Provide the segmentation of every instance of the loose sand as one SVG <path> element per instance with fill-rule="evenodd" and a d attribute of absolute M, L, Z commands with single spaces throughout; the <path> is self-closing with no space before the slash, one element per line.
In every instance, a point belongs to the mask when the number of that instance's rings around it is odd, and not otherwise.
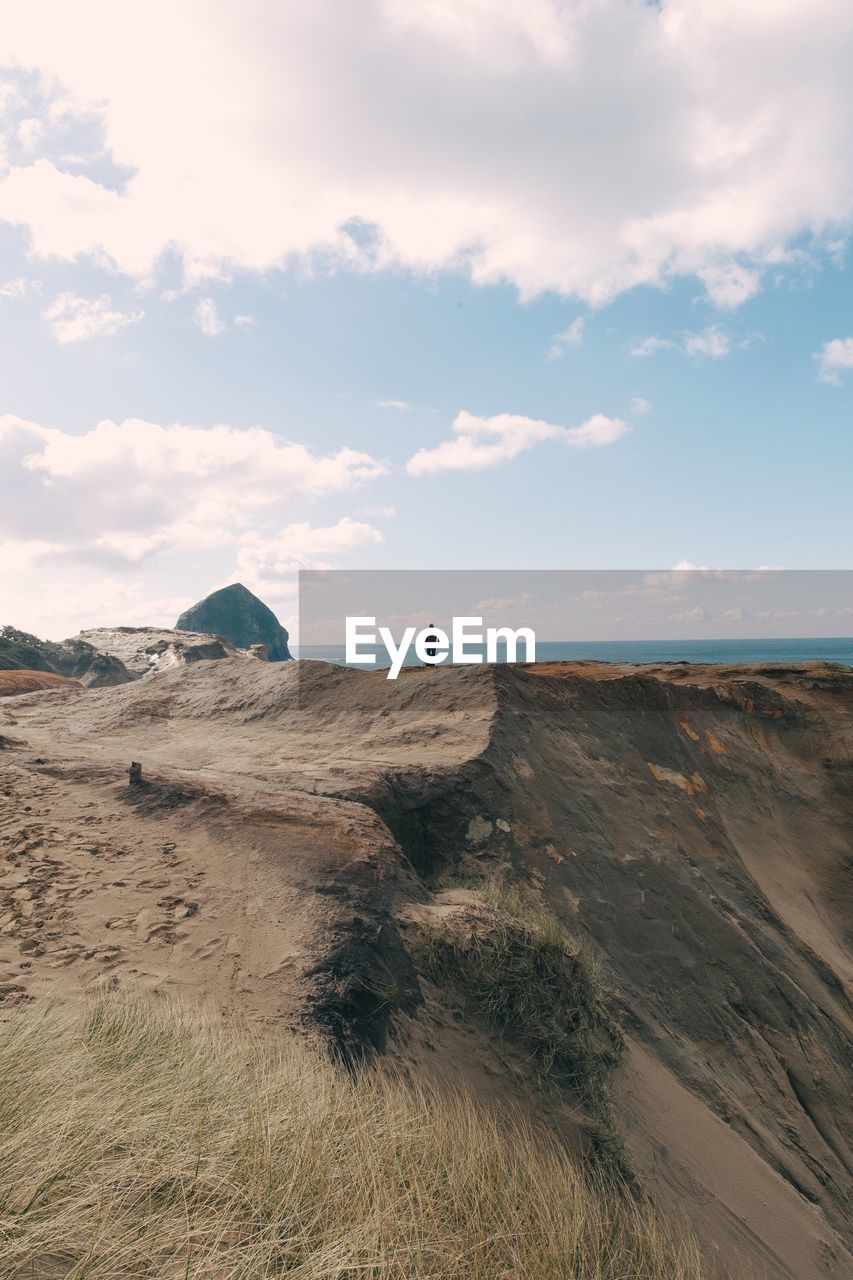
<path fill-rule="evenodd" d="M 0 995 L 6 1001 L 74 997 L 103 983 L 180 991 L 272 1029 L 296 1026 L 350 1058 L 378 1049 L 415 1075 L 458 1075 L 495 1105 L 520 1105 L 576 1143 L 582 1116 L 572 1097 L 543 1096 L 519 1046 L 472 1020 L 418 970 L 415 916 L 441 910 L 453 886 L 489 877 L 519 885 L 531 903 L 545 906 L 604 957 L 631 1041 L 616 1081 L 619 1122 L 642 1181 L 667 1210 L 685 1213 L 728 1275 L 808 1280 L 846 1274 L 851 1261 L 843 1240 L 850 1193 L 848 1004 L 853 731 L 853 678 L 816 663 L 800 668 L 636 668 L 587 663 L 407 671 L 399 681 L 311 662 L 272 665 L 240 657 L 171 668 L 116 688 L 85 690 L 67 684 L 0 701 Z M 143 785 L 128 785 L 130 761 L 142 763 Z"/>

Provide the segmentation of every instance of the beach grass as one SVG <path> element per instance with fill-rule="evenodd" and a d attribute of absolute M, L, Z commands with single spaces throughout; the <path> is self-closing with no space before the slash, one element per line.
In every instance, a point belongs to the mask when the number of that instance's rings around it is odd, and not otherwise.
<path fill-rule="evenodd" d="M 56 1007 L 34 1003 L 5 1011 L 0 1028 L 0 1274 L 4 1280 L 258 1280 L 275 1277 L 307 1280 L 701 1280 L 702 1268 L 692 1244 L 675 1240 L 648 1207 L 579 1175 L 570 1158 L 544 1133 L 482 1109 L 460 1092 L 420 1088 L 375 1068 L 353 1078 L 292 1035 L 260 1036 L 221 1017 L 149 997 L 111 995 L 91 1005 Z"/>

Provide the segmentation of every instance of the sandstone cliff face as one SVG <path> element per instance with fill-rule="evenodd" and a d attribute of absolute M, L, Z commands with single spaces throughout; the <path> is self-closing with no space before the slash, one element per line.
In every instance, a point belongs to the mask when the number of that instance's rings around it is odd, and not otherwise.
<path fill-rule="evenodd" d="M 105 977 L 191 993 L 264 1024 L 295 1025 L 323 1035 L 351 1065 L 365 1053 L 389 1054 L 411 1075 L 457 1075 L 491 1105 L 522 1106 L 571 1145 L 591 1141 L 583 1091 L 554 1082 L 545 1090 L 516 1024 L 491 1025 L 424 961 L 421 941 L 431 922 L 454 921 L 461 935 L 510 937 L 515 927 L 490 915 L 489 886 L 511 889 L 533 911 L 548 912 L 601 959 L 621 1019 L 625 1050 L 610 1069 L 615 1124 L 642 1187 L 663 1207 L 689 1217 L 709 1257 L 733 1280 L 828 1280 L 849 1271 L 850 1055 L 850 860 L 853 825 L 853 674 L 816 663 L 798 667 L 616 667 L 591 663 L 406 670 L 398 681 L 316 662 L 270 664 L 237 657 L 173 668 L 121 688 L 52 690 L 0 703 L 0 771 L 8 798 L 0 831 L 14 854 L 3 939 L 27 949 L 25 965 L 8 967 L 9 999 L 71 994 Z M 127 787 L 131 759 L 143 761 L 143 785 Z"/>
<path fill-rule="evenodd" d="M 238 648 L 247 649 L 254 645 L 265 645 L 269 662 L 279 662 L 291 659 L 288 644 L 288 633 L 280 624 L 270 609 L 242 584 L 236 583 L 213 593 L 180 615 L 175 629 L 212 633 L 223 637 Z"/>
<path fill-rule="evenodd" d="M 85 642 L 116 659 L 135 677 L 142 676 L 199 661 L 208 661 L 249 655 L 238 650 L 217 635 L 152 627 L 119 626 L 110 628 L 98 628 L 82 632 L 75 640 Z"/>

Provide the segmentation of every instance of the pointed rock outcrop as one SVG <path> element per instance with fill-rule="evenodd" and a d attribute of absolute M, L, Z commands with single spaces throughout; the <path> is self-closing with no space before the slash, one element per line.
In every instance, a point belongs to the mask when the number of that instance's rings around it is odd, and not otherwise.
<path fill-rule="evenodd" d="M 212 593 L 180 615 L 175 625 L 176 630 L 212 633 L 220 636 L 239 648 L 247 649 L 254 645 L 266 645 L 269 662 L 288 661 L 292 656 L 288 647 L 288 631 L 282 627 L 273 613 L 265 604 L 242 584 L 236 583 Z"/>

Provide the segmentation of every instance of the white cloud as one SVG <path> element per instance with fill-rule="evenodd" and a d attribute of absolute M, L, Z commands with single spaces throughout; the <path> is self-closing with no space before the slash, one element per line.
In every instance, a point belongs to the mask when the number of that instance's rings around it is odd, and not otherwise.
<path fill-rule="evenodd" d="M 562 427 L 518 415 L 501 414 L 488 418 L 478 417 L 462 409 L 453 422 L 455 438 L 443 442 L 432 449 L 422 448 L 407 462 L 407 471 L 412 475 L 420 475 L 448 470 L 479 470 L 513 458 L 542 441 L 560 437 L 565 432 Z"/>
<path fill-rule="evenodd" d="M 732 349 L 732 339 L 729 333 L 718 326 L 712 325 L 700 332 L 684 332 L 678 341 L 652 336 L 642 339 L 634 339 L 629 349 L 629 355 L 636 357 L 648 357 L 663 349 L 680 349 L 691 357 L 704 356 L 716 359 L 728 355 Z M 741 346 L 750 345 L 748 341 Z"/>
<path fill-rule="evenodd" d="M 359 514 L 366 518 L 378 518 L 388 519 L 396 517 L 396 510 L 393 506 L 387 505 L 382 506 L 363 508 Z"/>
<path fill-rule="evenodd" d="M 688 611 L 671 615 L 671 621 L 688 622 L 705 622 L 710 621 L 710 616 L 702 606 L 697 606 Z"/>
<path fill-rule="evenodd" d="M 763 610 L 756 613 L 755 616 L 758 620 L 786 621 L 800 618 L 805 616 L 809 616 L 809 611 L 793 610 Z"/>
<path fill-rule="evenodd" d="M 613 443 L 626 433 L 628 428 L 625 422 L 618 418 L 611 418 L 601 414 L 595 414 L 579 427 L 568 429 L 565 435 L 567 442 L 575 448 L 599 447 Z"/>
<path fill-rule="evenodd" d="M 394 410 L 400 412 L 411 412 L 414 406 L 407 401 L 395 399 L 383 399 L 376 402 L 376 406 L 383 409 Z"/>
<path fill-rule="evenodd" d="M 16 130 L 17 139 L 25 150 L 29 151 L 34 150 L 43 137 L 45 132 L 44 123 L 36 118 L 30 117 L 21 121 Z"/>
<path fill-rule="evenodd" d="M 685 333 L 684 338 L 684 349 L 689 356 L 706 356 L 713 359 L 719 359 L 730 354 L 732 347 L 731 337 L 728 333 L 717 326 L 709 326 L 704 331 L 697 333 Z"/>
<path fill-rule="evenodd" d="M 227 330 L 229 326 L 229 322 L 220 310 L 213 298 L 206 297 L 199 300 L 193 310 L 193 321 L 205 337 L 215 337 Z M 234 314 L 232 323 L 235 328 L 246 329 L 255 328 L 256 322 L 254 315 L 245 313 Z M 167 302 L 181 295 L 181 291 L 168 291 Z"/>
<path fill-rule="evenodd" d="M 783 571 L 777 566 L 760 566 L 748 569 L 723 570 L 697 565 L 683 558 L 675 564 L 671 570 L 654 572 L 644 575 L 644 584 L 651 587 L 662 587 L 679 586 L 705 579 L 723 582 L 761 582 L 766 580 L 768 574 L 773 574 Z"/>
<path fill-rule="evenodd" d="M 157 553 L 229 547 L 263 521 L 280 518 L 298 501 L 349 490 L 386 472 L 386 467 L 369 455 L 344 448 L 331 455 L 317 456 L 300 444 L 284 441 L 263 429 L 238 430 L 227 427 L 162 426 L 140 420 L 101 423 L 83 435 L 74 435 L 9 416 L 0 419 L 0 536 L 25 548 L 39 543 L 41 555 L 109 566 L 138 564 Z"/>
<path fill-rule="evenodd" d="M 462 409 L 453 422 L 454 437 L 431 449 L 422 448 L 407 462 L 407 471 L 414 476 L 450 470 L 481 470 L 511 459 L 542 441 L 559 440 L 578 448 L 607 445 L 617 439 L 629 429 L 623 421 L 596 414 L 579 427 L 569 429 L 520 415 L 500 414 L 487 418 L 476 416 Z"/>
<path fill-rule="evenodd" d="M 575 0 L 364 0 L 320 0 L 310 5 L 231 4 L 224 0 L 149 1 L 144 25 L 127 23 L 123 5 L 87 0 L 85 21 L 63 0 L 8 7 L 0 34 L 0 63 L 39 69 L 63 89 L 65 109 L 102 116 L 106 148 L 129 175 L 122 184 L 103 185 L 97 166 L 70 172 L 46 149 L 36 121 L 26 124 L 26 161 L 13 160 L 0 185 L 0 216 L 28 229 L 37 256 L 105 255 L 122 271 L 145 278 L 166 248 L 174 246 L 192 280 L 218 269 L 264 271 L 295 255 L 324 255 L 365 270 L 400 264 L 421 271 L 463 267 L 477 282 L 512 281 L 526 297 L 550 288 L 597 305 L 638 284 L 664 285 L 678 275 L 699 274 L 716 305 L 733 307 L 755 291 L 763 264 L 784 261 L 785 248 L 804 235 L 829 246 L 848 233 L 853 212 L 853 175 L 847 150 L 853 126 L 853 9 L 848 0 L 660 0 Z"/>
<path fill-rule="evenodd" d="M 759 291 L 761 280 L 759 271 L 733 263 L 724 266 L 714 265 L 701 269 L 696 273 L 705 285 L 709 298 L 715 306 L 722 310 L 732 310 L 740 306 Z"/>
<path fill-rule="evenodd" d="M 815 356 L 819 363 L 819 381 L 835 385 L 841 385 L 841 372 L 853 369 L 853 337 L 834 339 L 825 343 L 822 349 Z"/>
<path fill-rule="evenodd" d="M 653 407 L 650 402 L 641 396 L 634 396 L 630 403 L 630 412 L 637 416 L 645 415 L 651 412 Z"/>
<path fill-rule="evenodd" d="M 552 344 L 547 353 L 549 360 L 557 360 L 563 357 L 567 348 L 580 345 L 583 341 L 585 326 L 585 321 L 583 317 L 576 317 L 566 330 L 554 335 L 552 339 Z"/>
<path fill-rule="evenodd" d="M 262 583 L 288 577 L 301 568 L 323 568 L 330 567 L 321 558 L 331 555 L 337 557 L 361 546 L 382 543 L 383 534 L 371 525 L 345 517 L 332 526 L 313 527 L 306 522 L 291 523 L 272 535 L 257 531 L 247 533 L 241 537 L 237 560 L 237 571 L 252 582 Z"/>
<path fill-rule="evenodd" d="M 27 292 L 29 287 L 29 281 L 23 277 L 19 277 L 8 281 L 5 285 L 0 286 L 0 297 L 16 298 L 24 296 Z"/>
<path fill-rule="evenodd" d="M 107 295 L 89 299 L 70 293 L 63 293 L 55 298 L 41 313 L 43 318 L 48 321 L 54 336 L 61 345 L 98 336 L 112 336 L 128 325 L 138 322 L 144 316 L 142 311 L 125 312 L 115 309 Z"/>
<path fill-rule="evenodd" d="M 224 331 L 227 327 L 219 312 L 215 302 L 212 298 L 207 297 L 199 301 L 193 311 L 193 320 L 204 336 L 209 337 L 216 336 Z"/>
<path fill-rule="evenodd" d="M 650 336 L 643 339 L 633 339 L 628 353 L 634 357 L 648 357 L 660 350 L 676 348 L 677 344 L 673 340 L 661 338 L 657 336 Z"/>

